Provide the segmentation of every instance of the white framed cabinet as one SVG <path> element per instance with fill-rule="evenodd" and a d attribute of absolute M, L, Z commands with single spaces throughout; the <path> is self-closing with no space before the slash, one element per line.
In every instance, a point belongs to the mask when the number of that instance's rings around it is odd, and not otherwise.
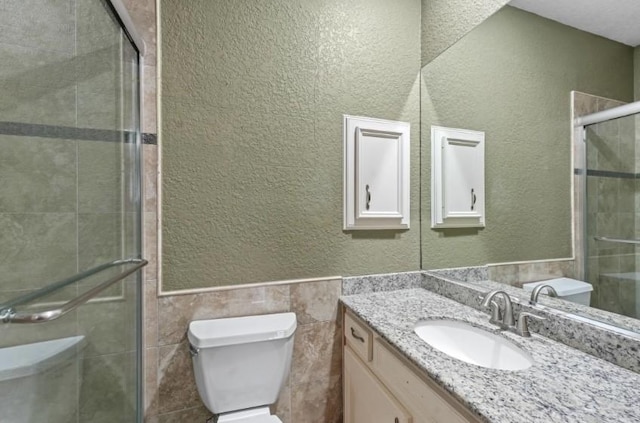
<path fill-rule="evenodd" d="M 485 173 L 484 164 L 485 136 L 484 132 L 460 129 L 431 126 L 432 151 L 432 228 L 452 228 L 485 227 Z"/>
<path fill-rule="evenodd" d="M 372 118 L 344 115 L 344 230 L 409 229 L 410 214 L 410 123 L 393 121 Z"/>

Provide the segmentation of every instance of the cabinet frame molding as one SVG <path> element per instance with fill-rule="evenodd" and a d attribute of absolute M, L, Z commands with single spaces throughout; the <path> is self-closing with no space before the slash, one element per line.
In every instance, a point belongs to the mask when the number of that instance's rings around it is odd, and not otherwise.
<path fill-rule="evenodd" d="M 403 230 L 409 229 L 410 219 L 410 123 L 358 116 L 343 115 L 343 145 L 344 167 L 343 190 L 343 230 L 386 230 L 390 229 Z M 375 169 L 364 159 L 365 153 L 374 140 L 388 143 L 390 147 L 385 147 L 387 153 L 393 153 L 396 159 L 391 161 L 394 185 L 390 190 L 381 192 L 372 186 L 373 193 L 369 192 L 369 183 L 365 175 Z M 393 209 L 381 210 L 369 209 L 369 199 L 382 195 L 396 205 Z M 381 173 L 388 172 L 388 169 L 380 169 Z"/>
<path fill-rule="evenodd" d="M 436 126 L 431 126 L 431 225 L 432 229 L 453 228 L 485 227 L 485 165 L 484 160 L 485 132 Z"/>

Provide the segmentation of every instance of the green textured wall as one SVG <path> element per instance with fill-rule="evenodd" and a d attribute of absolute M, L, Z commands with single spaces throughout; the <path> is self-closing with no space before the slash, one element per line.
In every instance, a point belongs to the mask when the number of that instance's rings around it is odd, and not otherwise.
<path fill-rule="evenodd" d="M 426 65 L 451 46 L 479 24 L 509 2 L 509 0 L 422 0 L 422 66 Z"/>
<path fill-rule="evenodd" d="M 163 153 L 163 289 L 171 290 L 298 278 L 414 270 L 419 268 L 419 138 L 420 0 L 358 0 L 346 2 L 342 0 L 162 0 L 160 4 L 162 41 L 162 109 L 161 138 Z M 411 231 L 344 233 L 342 229 L 342 113 L 408 121 L 412 123 L 412 200 Z"/>
<path fill-rule="evenodd" d="M 507 6 L 491 17 L 443 54 L 422 69 L 422 106 L 423 162 L 422 183 L 423 202 L 422 261 L 424 269 L 512 261 L 571 257 L 570 124 L 570 90 L 576 90 L 629 102 L 633 97 L 633 49 L 562 25 Z M 457 230 L 435 231 L 430 228 L 430 128 L 432 124 L 486 131 L 486 228 L 482 230 Z"/>
<path fill-rule="evenodd" d="M 635 47 L 634 50 L 634 101 L 640 101 L 640 47 Z"/>

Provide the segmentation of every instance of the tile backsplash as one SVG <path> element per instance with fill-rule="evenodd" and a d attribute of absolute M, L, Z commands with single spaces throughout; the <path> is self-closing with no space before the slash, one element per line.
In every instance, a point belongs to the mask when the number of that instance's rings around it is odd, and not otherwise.
<path fill-rule="evenodd" d="M 273 410 L 284 423 L 305 422 L 337 423 L 342 421 L 342 394 L 341 387 L 342 355 L 341 344 L 342 330 L 339 318 L 338 301 L 342 291 L 342 278 L 286 284 L 258 285 L 254 287 L 237 288 L 192 294 L 155 297 L 151 283 L 147 287 L 145 335 L 146 343 L 145 355 L 146 361 L 146 422 L 203 421 L 211 415 L 202 404 L 196 388 L 186 335 L 189 322 L 195 320 L 286 312 L 296 312 L 298 324 L 295 336 L 292 367 L 288 382 Z"/>

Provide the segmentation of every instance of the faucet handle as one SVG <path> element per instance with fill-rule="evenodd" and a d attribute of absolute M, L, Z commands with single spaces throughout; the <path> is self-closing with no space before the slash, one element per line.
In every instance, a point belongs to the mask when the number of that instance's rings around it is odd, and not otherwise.
<path fill-rule="evenodd" d="M 516 333 L 524 337 L 530 337 L 531 335 L 529 331 L 528 326 L 527 318 L 532 318 L 541 321 L 547 319 L 528 312 L 520 312 L 517 321 Z"/>
<path fill-rule="evenodd" d="M 495 301 L 493 299 L 490 303 L 490 308 L 491 314 L 490 323 L 499 324 L 502 322 L 502 315 L 499 304 Z"/>

